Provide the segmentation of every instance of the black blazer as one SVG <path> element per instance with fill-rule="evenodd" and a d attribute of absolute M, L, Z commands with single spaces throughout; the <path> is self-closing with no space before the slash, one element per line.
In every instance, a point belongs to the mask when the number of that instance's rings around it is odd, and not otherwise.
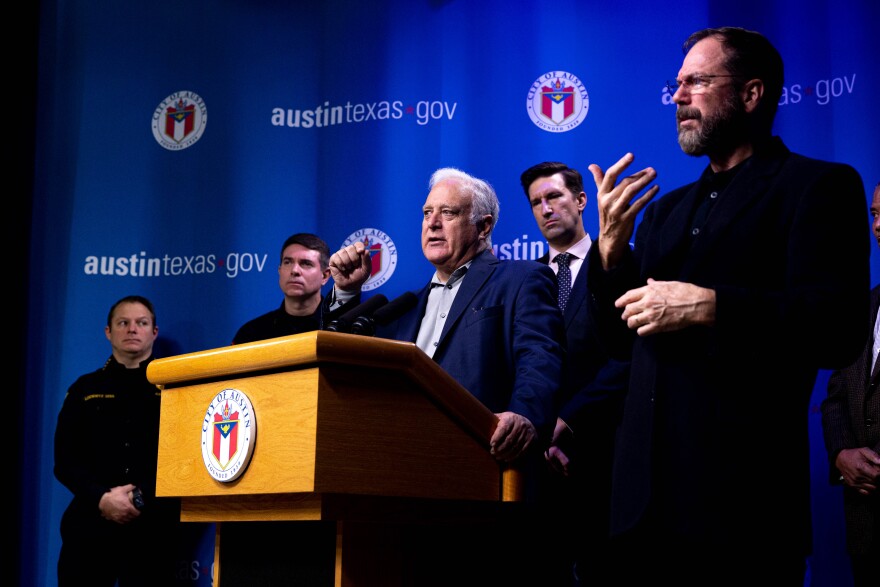
<path fill-rule="evenodd" d="M 635 245 L 620 266 L 605 273 L 594 247 L 588 256 L 588 283 L 605 340 L 616 353 L 632 354 L 631 377 L 616 447 L 612 505 L 612 532 L 620 533 L 640 522 L 651 503 L 662 527 L 709 545 L 778 548 L 780 544 L 810 552 L 812 540 L 811 526 L 808 415 L 809 403 L 818 370 L 845 367 L 861 352 L 865 339 L 864 318 L 868 313 L 870 276 L 865 192 L 861 178 L 852 167 L 803 157 L 790 152 L 777 137 L 754 153 L 723 192 L 697 237 L 693 235 L 691 221 L 708 168 L 699 181 L 675 190 L 649 204 L 636 231 Z M 612 301 L 627 290 L 644 285 L 647 278 L 677 280 L 716 290 L 716 324 L 638 338 L 626 327 Z"/>
<path fill-rule="evenodd" d="M 600 341 L 597 327 L 589 310 L 586 263 L 585 259 L 572 286 L 570 298 L 563 315 L 567 354 L 565 375 L 559 415 L 574 431 L 577 437 L 612 435 L 618 419 L 629 376 L 629 362 L 612 359 Z M 549 252 L 538 259 L 540 263 L 549 264 Z M 579 452 L 588 449 L 592 442 L 580 443 Z"/>
<path fill-rule="evenodd" d="M 880 453 L 880 392 L 877 387 L 880 382 L 880 360 L 871 373 L 873 337 L 873 328 L 880 304 L 880 284 L 871 291 L 871 310 L 868 325 L 868 340 L 862 352 L 852 364 L 843 369 L 835 370 L 829 378 L 826 398 L 821 405 L 823 432 L 830 465 L 830 480 L 832 484 L 840 484 L 840 472 L 834 465 L 837 456 L 842 449 L 868 447 Z M 855 554 L 864 554 L 871 543 L 880 540 L 875 531 L 880 514 L 880 494 L 876 493 L 867 497 L 848 487 L 844 487 L 843 493 L 848 552 Z"/>

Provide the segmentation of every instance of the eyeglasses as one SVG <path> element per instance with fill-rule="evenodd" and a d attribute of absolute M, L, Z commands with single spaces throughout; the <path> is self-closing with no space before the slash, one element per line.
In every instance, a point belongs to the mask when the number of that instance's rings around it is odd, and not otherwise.
<path fill-rule="evenodd" d="M 729 78 L 742 76 L 730 74 L 718 74 L 714 75 L 704 74 L 695 74 L 697 75 L 688 76 L 683 79 L 674 79 L 666 82 L 666 87 L 670 94 L 674 94 L 678 89 L 682 87 L 691 92 L 700 91 L 704 90 L 709 84 L 709 80 L 720 77 Z"/>

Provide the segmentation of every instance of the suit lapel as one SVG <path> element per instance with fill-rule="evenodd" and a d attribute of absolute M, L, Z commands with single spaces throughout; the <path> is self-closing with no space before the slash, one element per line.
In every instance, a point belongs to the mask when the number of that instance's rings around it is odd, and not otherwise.
<path fill-rule="evenodd" d="M 419 302 L 417 307 L 400 318 L 398 322 L 398 338 L 405 341 L 416 342 L 418 333 L 426 307 L 431 287 L 430 281 L 418 292 Z"/>
<path fill-rule="evenodd" d="M 880 377 L 880 360 L 878 360 L 870 374 L 870 382 L 872 383 L 878 381 L 878 377 Z M 865 362 L 866 366 L 870 365 L 873 359 L 872 350 L 869 346 L 867 358 Z M 871 340 L 873 343 L 873 334 Z"/>
<path fill-rule="evenodd" d="M 578 313 L 582 305 L 586 303 L 587 289 L 587 280 L 586 259 L 584 259 L 572 287 L 568 303 L 563 313 L 564 323 L 566 330 L 567 330 L 574 318 Z"/>
<path fill-rule="evenodd" d="M 872 289 L 871 296 L 871 317 L 870 326 L 871 330 L 866 347 L 866 367 L 870 366 L 873 359 L 874 327 L 880 305 L 880 287 Z M 877 382 L 880 378 L 880 358 L 869 375 L 870 382 Z"/>
<path fill-rule="evenodd" d="M 491 251 L 487 250 L 475 257 L 461 283 L 446 321 L 438 344 L 438 348 L 443 345 L 448 333 L 461 318 L 465 311 L 470 308 L 475 297 L 494 271 L 496 264 L 500 262 Z"/>
<path fill-rule="evenodd" d="M 696 182 L 674 203 L 669 215 L 657 232 L 656 246 L 643 252 L 644 257 L 643 266 L 646 270 L 653 271 L 659 268 L 661 259 L 678 258 L 674 253 L 679 247 L 688 245 L 684 241 L 689 238 L 691 214 L 696 205 L 701 179 Z"/>

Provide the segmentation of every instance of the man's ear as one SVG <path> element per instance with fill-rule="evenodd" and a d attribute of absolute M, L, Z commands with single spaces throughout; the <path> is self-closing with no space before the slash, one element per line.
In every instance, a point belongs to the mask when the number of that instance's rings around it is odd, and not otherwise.
<path fill-rule="evenodd" d="M 488 237 L 491 232 L 493 226 L 492 222 L 493 222 L 491 215 L 485 215 L 478 223 L 478 227 L 479 235 L 480 239 L 484 240 Z"/>
<path fill-rule="evenodd" d="M 755 111 L 763 98 L 764 88 L 763 80 L 757 79 L 753 79 L 746 82 L 740 92 L 742 97 L 744 106 L 747 112 L 751 113 Z"/>

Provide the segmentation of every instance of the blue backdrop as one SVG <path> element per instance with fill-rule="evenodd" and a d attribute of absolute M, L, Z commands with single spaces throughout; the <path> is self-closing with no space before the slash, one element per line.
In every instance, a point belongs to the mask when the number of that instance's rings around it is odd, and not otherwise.
<path fill-rule="evenodd" d="M 641 0 L 624 3 L 590 1 L 416 0 L 295 2 L 272 0 L 151 1 L 43 0 L 40 4 L 38 97 L 30 256 L 23 446 L 25 466 L 21 476 L 21 573 L 25 585 L 55 585 L 60 517 L 71 496 L 52 476 L 54 426 L 66 389 L 80 374 L 99 368 L 110 352 L 102 330 L 110 303 L 131 292 L 148 296 L 156 305 L 162 356 L 227 346 L 239 325 L 281 303 L 276 273 L 280 243 L 295 231 L 317 232 L 335 248 L 358 237 L 381 251 L 382 263 L 369 288 L 390 298 L 424 284 L 432 270 L 419 248 L 420 212 L 432 170 L 453 165 L 490 181 L 499 193 L 502 214 L 493 239 L 501 258 L 537 258 L 545 249 L 518 181 L 522 170 L 543 160 L 561 160 L 587 173 L 590 162 L 606 166 L 631 150 L 639 167 L 655 166 L 662 193 L 696 178 L 707 161 L 682 155 L 675 137 L 674 108 L 664 82 L 675 77 L 682 60 L 681 43 L 692 31 L 709 26 L 737 25 L 761 31 L 775 43 L 786 61 L 786 82 L 775 130 L 795 152 L 854 165 L 865 179 L 867 203 L 880 175 L 880 134 L 876 131 L 880 60 L 875 38 L 880 6 L 871 0 L 736 2 L 683 0 L 672 4 Z M 815 545 L 807 584 L 838 587 L 850 581 L 844 546 L 841 494 L 829 485 L 818 410 L 828 376 L 824 372 L 817 382 L 811 412 Z M 210 584 L 210 528 L 193 527 L 198 545 L 181 577 L 188 583 Z M 560 79 L 573 116 L 561 123 L 536 95 L 551 88 Z M 597 223 L 593 192 L 588 189 L 586 227 L 595 234 Z M 871 259 L 875 279 L 880 273 L 877 251 Z M 833 226 L 815 238 L 833 238 Z"/>

